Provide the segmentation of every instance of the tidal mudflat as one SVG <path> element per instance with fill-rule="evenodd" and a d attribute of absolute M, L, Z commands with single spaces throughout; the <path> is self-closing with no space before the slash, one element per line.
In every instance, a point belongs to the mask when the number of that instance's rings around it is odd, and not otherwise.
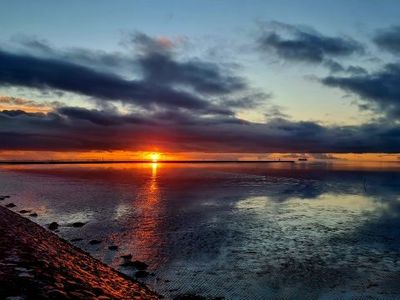
<path fill-rule="evenodd" d="M 0 166 L 0 195 L 11 195 L 0 201 L 2 205 L 14 204 L 8 208 L 49 229 L 50 224 L 57 234 L 119 271 L 137 278 L 159 293 L 168 297 L 189 293 L 211 297 L 224 297 L 228 299 L 264 299 L 270 297 L 292 298 L 301 295 L 310 298 L 349 298 L 357 296 L 369 296 L 381 298 L 400 297 L 400 192 L 400 165 L 395 163 L 387 164 L 307 163 L 289 164 L 148 164 L 58 165 Z"/>

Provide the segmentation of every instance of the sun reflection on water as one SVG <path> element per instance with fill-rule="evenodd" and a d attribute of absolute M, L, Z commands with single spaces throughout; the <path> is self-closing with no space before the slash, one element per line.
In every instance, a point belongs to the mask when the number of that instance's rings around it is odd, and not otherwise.
<path fill-rule="evenodd" d="M 140 191 L 137 196 L 135 203 L 133 204 L 139 213 L 134 221 L 136 229 L 132 231 L 131 245 L 132 253 L 139 252 L 142 257 L 136 256 L 137 259 L 146 261 L 148 262 L 156 256 L 154 252 L 158 247 L 154 246 L 161 244 L 160 228 L 160 217 L 163 213 L 163 209 L 160 203 L 161 197 L 158 180 L 160 163 L 154 162 L 149 164 L 151 173 L 148 179 L 140 189 Z"/>

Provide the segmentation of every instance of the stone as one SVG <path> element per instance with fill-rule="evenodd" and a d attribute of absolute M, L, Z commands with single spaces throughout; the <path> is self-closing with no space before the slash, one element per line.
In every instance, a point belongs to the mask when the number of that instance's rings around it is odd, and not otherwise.
<path fill-rule="evenodd" d="M 88 244 L 93 245 L 99 244 L 103 241 L 97 240 L 92 240 L 88 242 L 90 243 Z"/>
<path fill-rule="evenodd" d="M 72 227 L 76 227 L 77 228 L 82 227 L 88 222 L 76 222 L 72 224 Z"/>
<path fill-rule="evenodd" d="M 20 211 L 18 212 L 22 214 L 28 213 L 31 211 L 29 210 L 22 210 Z"/>
<path fill-rule="evenodd" d="M 138 270 L 135 274 L 135 277 L 138 278 L 143 278 L 148 276 L 149 274 L 147 271 L 141 270 L 139 272 Z"/>
<path fill-rule="evenodd" d="M 126 261 L 120 264 L 120 266 L 125 267 L 134 267 L 133 262 L 129 260 L 126 260 Z"/>
<path fill-rule="evenodd" d="M 132 259 L 133 256 L 130 254 L 126 255 L 122 255 L 121 258 L 128 260 Z"/>
<path fill-rule="evenodd" d="M 28 215 L 32 217 L 36 217 L 39 215 L 36 213 L 32 213 Z"/>
<path fill-rule="evenodd" d="M 8 203 L 10 204 L 5 205 L 5 207 L 10 208 L 16 207 L 17 206 L 13 203 Z"/>
<path fill-rule="evenodd" d="M 48 229 L 53 231 L 57 229 L 58 229 L 59 226 L 57 222 L 53 222 L 48 225 Z"/>
<path fill-rule="evenodd" d="M 114 245 L 112 245 L 108 247 L 109 250 L 116 251 L 118 250 L 118 246 Z"/>
<path fill-rule="evenodd" d="M 148 266 L 145 262 L 141 262 L 141 261 L 136 260 L 132 262 L 132 264 L 136 269 L 141 270 L 145 270 L 149 267 Z"/>

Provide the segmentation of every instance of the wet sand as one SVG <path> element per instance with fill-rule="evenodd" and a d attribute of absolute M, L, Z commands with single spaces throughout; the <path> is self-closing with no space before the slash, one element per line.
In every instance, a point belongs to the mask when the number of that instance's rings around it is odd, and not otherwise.
<path fill-rule="evenodd" d="M 162 298 L 142 284 L 120 273 L 92 257 L 85 252 L 73 246 L 64 240 L 29 220 L 5 208 L 0 206 L 0 298 L 5 299 L 40 299 L 96 299 L 100 300 L 111 299 L 158 299 Z"/>

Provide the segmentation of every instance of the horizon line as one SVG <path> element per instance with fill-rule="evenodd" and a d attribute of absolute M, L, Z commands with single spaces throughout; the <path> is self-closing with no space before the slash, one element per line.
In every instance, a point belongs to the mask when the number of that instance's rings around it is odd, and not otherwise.
<path fill-rule="evenodd" d="M 0 164 L 101 164 L 124 163 L 295 163 L 297 160 L 160 160 L 156 161 L 148 160 L 29 160 L 25 161 L 21 160 L 10 160 L 8 161 L 0 161 Z"/>

